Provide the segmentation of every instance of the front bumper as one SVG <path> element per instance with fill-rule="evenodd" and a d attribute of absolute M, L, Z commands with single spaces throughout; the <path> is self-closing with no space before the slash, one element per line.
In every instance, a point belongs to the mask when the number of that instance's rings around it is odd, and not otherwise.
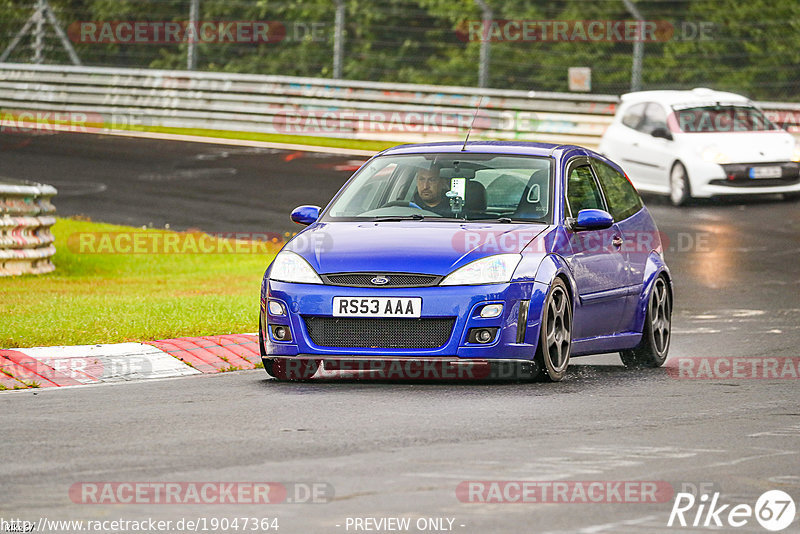
<path fill-rule="evenodd" d="M 712 164 L 706 163 L 702 168 L 690 173 L 693 196 L 706 197 L 718 195 L 744 195 L 789 193 L 800 192 L 800 164 L 793 162 L 785 162 L 763 163 Z M 773 178 L 750 178 L 751 169 L 760 167 L 780 167 L 782 176 Z M 698 180 L 701 176 L 705 178 Z"/>
<path fill-rule="evenodd" d="M 488 285 L 411 288 L 360 288 L 326 285 L 286 283 L 269 280 L 261 310 L 266 353 L 270 356 L 289 356 L 337 359 L 341 360 L 402 358 L 429 359 L 494 359 L 533 360 L 538 335 L 542 307 L 548 288 L 545 284 L 530 281 Z M 324 346 L 313 342 L 306 321 L 310 318 L 332 318 L 334 297 L 422 297 L 422 308 L 420 320 L 449 318 L 454 321 L 446 341 L 441 346 L 424 348 L 414 346 L 401 348 L 342 346 Z M 468 335 L 471 328 L 497 328 L 495 338 L 485 345 L 469 341 Z M 481 318 L 479 314 L 485 304 L 503 303 L 503 311 L 497 318 Z M 273 334 L 273 325 L 289 327 L 292 341 L 278 341 Z M 266 303 L 271 299 L 283 304 L 287 314 L 280 316 L 270 314 Z M 396 319 L 400 321 L 416 321 L 416 319 Z M 368 327 L 370 318 L 363 319 Z"/>

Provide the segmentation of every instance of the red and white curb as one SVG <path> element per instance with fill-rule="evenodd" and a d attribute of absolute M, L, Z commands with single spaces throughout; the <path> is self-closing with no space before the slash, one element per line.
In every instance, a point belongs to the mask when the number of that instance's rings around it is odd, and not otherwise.
<path fill-rule="evenodd" d="M 26 389 L 32 387 L 50 387 L 73 386 L 147 379 L 176 377 L 256 368 L 261 362 L 257 335 L 250 334 L 178 338 L 141 343 L 130 343 L 9 349 L 0 349 L 0 390 Z"/>

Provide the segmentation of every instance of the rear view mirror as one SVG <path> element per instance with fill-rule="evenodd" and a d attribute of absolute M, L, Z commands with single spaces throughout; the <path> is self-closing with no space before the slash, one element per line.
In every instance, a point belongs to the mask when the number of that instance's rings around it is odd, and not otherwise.
<path fill-rule="evenodd" d="M 577 219 L 568 219 L 568 229 L 576 232 L 590 230 L 599 230 L 606 229 L 612 226 L 614 222 L 613 218 L 607 211 L 596 209 L 583 209 L 578 214 Z"/>
<path fill-rule="evenodd" d="M 674 139 L 672 135 L 667 128 L 663 127 L 657 127 L 651 132 L 651 136 L 659 138 L 670 140 Z"/>
<path fill-rule="evenodd" d="M 319 217 L 319 213 L 321 209 L 319 206 L 309 205 L 303 205 L 294 209 L 291 214 L 291 220 L 296 223 L 304 225 L 309 225 L 316 221 Z"/>

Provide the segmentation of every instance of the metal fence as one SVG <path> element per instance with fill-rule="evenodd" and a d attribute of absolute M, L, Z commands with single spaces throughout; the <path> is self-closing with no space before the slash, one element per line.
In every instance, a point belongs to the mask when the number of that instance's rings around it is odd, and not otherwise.
<path fill-rule="evenodd" d="M 73 64 L 130 68 L 185 69 L 359 80 L 563 92 L 573 89 L 602 94 L 620 94 L 631 89 L 686 88 L 705 86 L 742 93 L 756 99 L 792 101 L 800 91 L 800 34 L 796 30 L 800 3 L 759 0 L 744 2 L 625 0 L 590 2 L 583 0 L 555 0 L 547 2 L 484 0 L 376 0 L 362 3 L 355 0 L 141 0 L 134 2 L 90 2 L 83 0 L 0 0 L 0 61 Z"/>

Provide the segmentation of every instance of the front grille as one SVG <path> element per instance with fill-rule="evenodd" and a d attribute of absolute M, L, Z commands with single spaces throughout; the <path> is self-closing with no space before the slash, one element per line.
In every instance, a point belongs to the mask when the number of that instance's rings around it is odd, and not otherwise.
<path fill-rule="evenodd" d="M 709 183 L 713 185 L 732 187 L 749 188 L 770 187 L 794 185 L 800 182 L 800 179 L 796 178 L 790 179 L 781 178 L 769 179 L 756 179 L 744 178 L 742 179 L 727 180 L 721 179 L 711 180 Z"/>
<path fill-rule="evenodd" d="M 425 287 L 437 285 L 443 277 L 434 275 L 411 273 L 335 273 L 335 274 L 320 275 L 325 284 L 350 287 Z M 383 277 L 389 281 L 384 284 L 376 284 L 372 283 L 373 278 Z"/>
<path fill-rule="evenodd" d="M 438 348 L 446 344 L 451 334 L 455 322 L 455 318 L 429 318 L 407 319 L 385 318 L 344 318 L 307 316 L 303 318 L 310 337 L 315 345 L 327 347 L 395 348 L 418 348 L 423 349 Z"/>
<path fill-rule="evenodd" d="M 776 162 L 774 163 L 751 163 L 723 164 L 721 165 L 726 175 L 727 179 L 722 179 L 712 180 L 710 184 L 732 187 L 764 187 L 792 185 L 800 181 L 800 163 L 794 162 Z M 781 167 L 781 173 L 780 177 L 770 178 L 750 178 L 750 169 L 760 167 Z"/>

